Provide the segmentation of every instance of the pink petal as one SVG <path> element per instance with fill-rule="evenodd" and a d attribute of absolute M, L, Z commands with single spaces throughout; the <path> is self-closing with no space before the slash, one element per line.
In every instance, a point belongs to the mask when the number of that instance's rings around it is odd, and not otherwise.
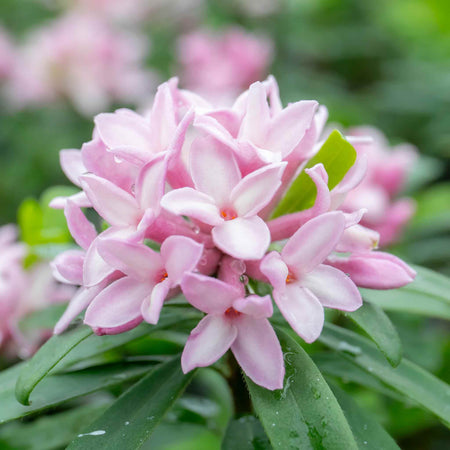
<path fill-rule="evenodd" d="M 164 193 L 166 178 L 167 162 L 163 154 L 161 154 L 154 158 L 147 164 L 143 167 L 139 174 L 136 184 L 136 198 L 141 209 L 144 210 L 148 208 L 158 211 L 160 206 L 160 201 Z"/>
<path fill-rule="evenodd" d="M 312 219 L 302 226 L 289 240 L 283 249 L 282 254 L 283 259 L 294 274 L 299 275 L 310 271 L 323 261 L 334 249 L 340 239 L 345 227 L 345 219 L 343 213 L 339 211 L 335 211 L 323 214 Z"/>
<path fill-rule="evenodd" d="M 284 158 L 296 147 L 304 136 L 306 131 L 310 128 L 318 105 L 317 101 L 301 101 L 288 105 L 285 109 L 275 116 L 271 124 L 269 133 L 266 141 L 265 148 L 269 149 L 274 152 L 280 152 Z"/>
<path fill-rule="evenodd" d="M 93 224 L 89 222 L 85 215 L 77 205 L 72 201 L 68 199 L 64 211 L 68 227 L 72 236 L 77 244 L 84 249 L 87 250 L 97 236 L 97 232 Z"/>
<path fill-rule="evenodd" d="M 231 307 L 233 303 L 239 296 L 239 292 L 230 285 L 220 280 L 200 274 L 189 273 L 185 275 L 181 283 L 181 288 L 187 300 L 196 308 L 209 314 L 221 314 Z"/>
<path fill-rule="evenodd" d="M 197 367 L 205 367 L 210 365 L 217 361 L 229 349 L 236 338 L 237 334 L 237 329 L 233 324 L 222 316 L 208 315 L 201 320 L 197 326 L 191 333 L 188 339 L 181 358 L 182 369 L 185 374 Z"/>
<path fill-rule="evenodd" d="M 379 252 L 366 252 L 368 253 L 355 254 L 348 257 L 331 256 L 327 259 L 326 263 L 348 274 L 355 284 L 360 287 L 375 289 L 393 289 L 404 286 L 412 282 L 415 277 L 415 272 L 400 259 L 390 254 Z"/>
<path fill-rule="evenodd" d="M 173 285 L 178 285 L 186 272 L 190 272 L 195 269 L 203 253 L 203 245 L 198 243 L 191 239 L 183 236 L 171 236 L 165 240 L 161 247 L 161 256 L 169 278 Z"/>
<path fill-rule="evenodd" d="M 162 282 L 155 285 L 151 293 L 143 302 L 141 308 L 141 313 L 145 321 L 151 324 L 157 324 L 159 320 L 161 310 L 163 306 L 165 300 L 171 288 L 171 281 L 167 279 Z"/>
<path fill-rule="evenodd" d="M 236 185 L 231 194 L 231 201 L 238 215 L 248 217 L 256 214 L 269 203 L 275 193 L 281 184 L 281 178 L 287 163 L 278 163 L 269 165 L 255 171 L 246 176 Z"/>
<path fill-rule="evenodd" d="M 289 273 L 289 270 L 278 252 L 274 251 L 265 256 L 260 265 L 260 270 L 267 278 L 274 289 L 283 291 L 285 287 L 287 278 Z"/>
<path fill-rule="evenodd" d="M 88 171 L 87 170 L 84 165 L 82 159 L 80 150 L 70 149 L 60 150 L 60 161 L 61 167 L 64 173 L 71 182 L 77 186 L 80 186 L 79 177 Z"/>
<path fill-rule="evenodd" d="M 86 207 L 92 207 L 92 203 L 87 197 L 85 192 L 82 191 L 69 197 L 56 197 L 51 200 L 49 204 L 50 207 L 56 209 L 64 209 L 68 200 L 72 201 L 76 205 L 81 208 Z"/>
<path fill-rule="evenodd" d="M 312 271 L 302 277 L 301 284 L 312 292 L 318 299 L 324 307 L 328 307 L 345 311 L 354 311 L 362 305 L 362 298 L 356 286 L 349 277 L 339 270 L 333 267 L 321 264 Z"/>
<path fill-rule="evenodd" d="M 213 198 L 208 195 L 190 188 L 182 188 L 166 193 L 161 200 L 161 206 L 170 212 L 177 215 L 183 215 L 200 220 L 202 222 L 211 225 L 217 225 L 223 222 L 223 220 Z"/>
<path fill-rule="evenodd" d="M 128 277 L 124 277 L 112 283 L 99 294 L 89 306 L 86 312 L 84 322 L 88 325 L 95 329 L 106 330 L 108 334 L 114 334 L 126 331 L 136 324 L 136 320 L 141 318 L 141 306 L 144 299 L 151 292 L 152 286 L 148 284 L 137 281 Z"/>
<path fill-rule="evenodd" d="M 377 248 L 380 236 L 377 232 L 357 224 L 345 229 L 340 241 L 336 247 L 336 251 L 341 252 L 354 252 L 369 251 Z"/>
<path fill-rule="evenodd" d="M 86 175 L 81 177 L 81 182 L 84 190 L 98 213 L 111 225 L 121 227 L 126 227 L 130 225 L 137 225 L 141 215 L 136 200 L 127 192 L 118 187 L 109 181 L 93 175 Z"/>
<path fill-rule="evenodd" d="M 53 270 L 53 274 L 58 281 L 65 283 L 77 285 L 83 285 L 83 268 L 84 252 L 79 250 L 69 250 L 60 254 L 52 261 L 51 265 Z"/>
<path fill-rule="evenodd" d="M 210 138 L 197 138 L 192 145 L 190 155 L 190 170 L 196 188 L 200 191 L 212 197 L 219 206 L 226 206 L 229 201 L 231 192 L 234 187 L 241 180 L 241 175 L 238 166 L 231 150 L 215 140 Z"/>
<path fill-rule="evenodd" d="M 164 269 L 163 262 L 160 254 L 143 244 L 135 243 L 112 238 L 99 239 L 98 246 L 98 251 L 102 258 L 111 266 L 137 280 L 145 281 L 146 280 L 152 280 L 160 272 Z"/>
<path fill-rule="evenodd" d="M 85 255 L 84 263 L 83 268 L 83 285 L 88 286 L 93 286 L 99 283 L 106 278 L 106 277 L 114 272 L 114 268 L 109 265 L 100 255 L 98 251 L 99 238 L 97 238 L 90 246 Z"/>
<path fill-rule="evenodd" d="M 271 317 L 273 313 L 273 307 L 270 295 L 267 295 L 263 297 L 256 295 L 250 295 L 246 297 L 237 299 L 233 304 L 233 307 L 235 310 L 258 319 Z"/>
<path fill-rule="evenodd" d="M 303 288 L 296 283 L 286 285 L 284 293 L 274 289 L 273 297 L 281 312 L 294 331 L 308 343 L 315 341 L 319 336 L 322 330 L 324 321 L 324 312 L 323 307 L 319 300 L 307 289 Z"/>
<path fill-rule="evenodd" d="M 115 113 L 103 113 L 96 116 L 95 119 L 96 128 L 102 140 L 106 145 L 110 149 L 129 147 L 135 148 L 144 152 L 148 152 L 151 157 L 149 149 L 152 137 L 152 135 L 146 119 L 131 111 L 123 112 L 119 111 Z"/>
<path fill-rule="evenodd" d="M 234 151 L 238 151 L 238 145 L 235 139 L 232 135 L 229 130 L 225 128 L 222 124 L 208 114 L 209 115 L 201 115 L 196 117 L 194 122 L 194 126 L 199 129 L 204 131 L 208 135 L 214 138 Z"/>
<path fill-rule="evenodd" d="M 214 242 L 219 249 L 228 254 L 238 259 L 251 260 L 257 260 L 263 257 L 270 243 L 270 232 L 265 222 L 259 216 L 254 216 L 249 218 L 243 218 L 239 217 L 233 220 L 225 221 L 220 225 L 213 228 L 212 235 Z"/>
<path fill-rule="evenodd" d="M 270 390 L 281 389 L 283 386 L 283 381 L 285 372 L 283 355 L 281 347 L 277 337 L 273 329 L 268 320 L 244 316 L 235 321 L 235 324 L 238 329 L 238 334 L 235 340 L 231 346 L 231 349 L 239 364 L 244 371 L 255 383 L 264 387 Z"/>

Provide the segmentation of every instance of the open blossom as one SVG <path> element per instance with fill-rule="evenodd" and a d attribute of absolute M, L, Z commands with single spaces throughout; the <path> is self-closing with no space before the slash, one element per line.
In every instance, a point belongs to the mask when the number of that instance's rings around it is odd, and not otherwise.
<path fill-rule="evenodd" d="M 153 77 L 143 69 L 143 59 L 147 50 L 147 43 L 137 35 L 111 28 L 108 23 L 93 15 L 71 13 L 33 31 L 18 51 L 16 65 L 8 86 L 8 92 L 10 99 L 17 107 L 52 102 L 59 99 L 69 99 L 82 114 L 92 114 L 106 108 L 113 101 L 134 102 L 141 100 L 151 86 Z"/>
<path fill-rule="evenodd" d="M 413 165 L 417 158 L 417 150 L 412 146 L 404 143 L 391 148 L 386 139 L 379 130 L 368 127 L 359 127 L 348 130 L 351 136 L 366 136 L 371 138 L 373 142 L 355 142 L 354 146 L 359 156 L 366 155 L 367 159 L 367 174 L 357 188 L 349 192 L 342 206 L 343 210 L 352 210 L 364 207 L 368 210 L 361 221 L 361 224 L 379 232 L 380 236 L 380 245 L 384 246 L 395 242 L 403 229 L 415 212 L 415 202 L 409 198 L 397 198 L 404 185 Z"/>
<path fill-rule="evenodd" d="M 144 116 L 124 109 L 96 116 L 93 139 L 78 150 L 62 150 L 61 161 L 64 172 L 81 190 L 77 195 L 52 201 L 53 207 L 64 208 L 70 231 L 81 248 L 60 254 L 53 263 L 54 275 L 64 283 L 78 285 L 79 289 L 55 328 L 56 333 L 62 332 L 77 315 L 86 309 L 84 321 L 98 334 L 115 334 L 131 329 L 143 321 L 156 325 L 164 304 L 181 291 L 192 306 L 206 314 L 189 336 L 182 357 L 182 367 L 185 372 L 215 363 L 229 349 L 251 380 L 269 389 L 282 388 L 284 369 L 281 347 L 269 321 L 273 311 L 272 297 L 256 295 L 245 281 L 248 277 L 270 284 L 273 289 L 273 299 L 291 327 L 308 343 L 320 336 L 324 320 L 324 307 L 353 312 L 362 302 L 357 286 L 384 289 L 402 286 L 412 281 L 416 273 L 403 262 L 389 254 L 376 251 L 380 234 L 360 224 L 366 210 L 362 208 L 340 210 L 342 203 L 365 176 L 365 159 L 361 158 L 333 190 L 328 189 L 328 175 L 322 163 L 305 170 L 318 189 L 312 208 L 269 220 L 278 201 L 302 167 L 317 151 L 327 112 L 314 101 L 300 101 L 283 108 L 275 80 L 271 76 L 267 81 L 255 83 L 228 108 L 216 108 L 196 94 L 178 89 L 176 80 L 170 80 L 159 87 L 151 110 Z M 107 226 L 99 234 L 81 209 L 92 207 Z M 270 251 L 270 243 L 284 244 L 282 251 Z"/>
<path fill-rule="evenodd" d="M 197 30 L 181 37 L 178 43 L 178 58 L 181 65 L 181 78 L 183 85 L 190 89 L 200 92 L 208 98 L 226 100 L 233 97 L 242 89 L 246 89 L 252 83 L 266 77 L 272 58 L 273 51 L 271 42 L 266 38 L 248 33 L 238 28 L 232 28 L 221 32 L 214 32 L 206 30 Z"/>

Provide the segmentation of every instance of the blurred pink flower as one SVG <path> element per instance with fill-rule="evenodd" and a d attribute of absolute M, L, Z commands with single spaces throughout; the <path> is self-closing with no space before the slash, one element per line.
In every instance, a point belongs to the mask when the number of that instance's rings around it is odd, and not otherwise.
<path fill-rule="evenodd" d="M 69 99 L 81 113 L 89 115 L 106 108 L 113 102 L 140 102 L 149 92 L 153 85 L 154 76 L 143 68 L 143 60 L 148 48 L 148 43 L 137 35 L 112 28 L 108 23 L 94 16 L 73 13 L 57 19 L 32 32 L 20 49 L 15 70 L 8 88 L 8 94 L 11 102 L 18 107 L 36 104 L 52 102 L 58 99 Z"/>
<path fill-rule="evenodd" d="M 248 88 L 250 84 L 261 79 L 266 76 L 272 59 L 273 45 L 267 38 L 255 35 L 238 28 L 231 28 L 221 33 L 204 30 L 199 30 L 183 36 L 179 39 L 178 48 L 178 58 L 181 65 L 181 76 L 182 84 L 188 88 L 198 92 L 210 99 L 226 99 L 233 96 L 242 89 Z"/>
<path fill-rule="evenodd" d="M 0 82 L 9 78 L 13 73 L 16 61 L 16 51 L 13 43 L 7 31 L 0 26 Z"/>

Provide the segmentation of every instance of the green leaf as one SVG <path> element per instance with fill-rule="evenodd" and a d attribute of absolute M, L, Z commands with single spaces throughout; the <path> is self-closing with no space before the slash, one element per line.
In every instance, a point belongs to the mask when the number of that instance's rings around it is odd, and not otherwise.
<path fill-rule="evenodd" d="M 354 400 L 344 391 L 335 385 L 331 385 L 332 390 L 342 408 L 353 433 L 359 448 L 370 450 L 401 450 L 393 439 L 378 422 L 373 419 L 370 414 L 360 408 Z"/>
<path fill-rule="evenodd" d="M 391 365 L 395 367 L 400 363 L 402 356 L 402 345 L 398 334 L 394 326 L 382 309 L 375 305 L 370 303 L 364 303 L 359 309 L 351 313 L 346 313 L 345 316 L 348 317 L 358 325 L 373 341 L 384 355 Z"/>
<path fill-rule="evenodd" d="M 343 178 L 356 161 L 356 152 L 352 145 L 345 139 L 339 131 L 334 130 L 330 135 L 316 155 L 307 163 L 306 168 L 310 168 L 319 163 L 323 163 L 328 175 L 328 186 L 331 191 Z M 294 181 L 278 205 L 273 214 L 274 219 L 282 215 L 307 209 L 313 206 L 317 193 L 316 188 L 314 183 L 304 170 L 303 170 Z"/>
<path fill-rule="evenodd" d="M 421 405 L 433 413 L 445 423 L 450 425 L 450 387 L 445 383 L 413 363 L 403 358 L 398 367 L 393 368 L 388 364 L 375 346 L 367 339 L 350 331 L 331 324 L 325 324 L 320 341 L 327 346 L 341 352 L 342 356 L 348 359 L 371 374 L 377 377 L 392 388 Z"/>
<path fill-rule="evenodd" d="M 222 450 L 268 450 L 272 449 L 268 438 L 259 420 L 253 416 L 244 416 L 229 422 L 222 444 Z"/>
<path fill-rule="evenodd" d="M 320 448 L 334 450 L 345 450 L 358 449 L 350 428 L 338 403 L 316 366 L 298 343 L 282 331 L 278 331 L 280 341 L 284 350 L 286 371 L 283 390 L 270 391 L 259 386 L 246 377 L 248 386 L 255 410 L 275 450 L 298 449 L 315 449 Z"/>
<path fill-rule="evenodd" d="M 82 406 L 76 409 L 41 418 L 33 422 L 24 424 L 17 422 L 9 424 L 0 429 L 0 448 L 4 449 L 49 450 L 57 450 L 65 447 L 75 435 L 91 421 L 100 415 L 106 408 L 105 404 L 100 404 Z"/>
<path fill-rule="evenodd" d="M 18 403 L 14 395 L 14 384 L 10 383 L 5 389 L 2 385 L 0 392 L 0 423 L 2 423 L 53 407 L 69 400 L 95 392 L 99 390 L 105 389 L 122 384 L 127 381 L 136 379 L 148 372 L 149 368 L 149 364 L 144 365 L 140 364 L 129 364 L 114 364 L 94 367 L 78 371 L 48 376 L 38 384 L 33 392 L 32 403 L 30 406 L 24 406 Z"/>
<path fill-rule="evenodd" d="M 366 289 L 360 289 L 364 299 L 386 310 L 406 312 L 445 319 L 450 319 L 450 278 L 419 266 L 412 266 L 417 272 L 417 276 L 413 283 L 398 289 L 385 291 L 381 291 Z"/>
<path fill-rule="evenodd" d="M 100 417 L 88 427 L 69 445 L 68 449 L 99 450 L 103 449 L 114 450 L 134 450 L 140 448 L 145 441 L 149 438 L 155 428 L 191 380 L 194 372 L 184 375 L 181 370 L 180 356 L 159 366 L 127 391 Z"/>
<path fill-rule="evenodd" d="M 36 386 L 56 365 L 62 358 L 81 342 L 93 333 L 91 329 L 85 325 L 74 329 L 68 332 L 58 336 L 54 336 L 48 340 L 26 364 L 21 373 L 17 381 L 15 392 L 17 400 L 24 405 L 29 405 L 29 398 L 31 393 Z"/>

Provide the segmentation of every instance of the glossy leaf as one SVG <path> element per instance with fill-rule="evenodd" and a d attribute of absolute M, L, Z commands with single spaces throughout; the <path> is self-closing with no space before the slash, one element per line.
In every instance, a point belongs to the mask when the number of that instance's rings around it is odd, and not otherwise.
<path fill-rule="evenodd" d="M 92 393 L 96 391 L 123 384 L 124 382 L 136 379 L 148 372 L 151 366 L 141 364 L 129 363 L 127 364 L 117 364 L 94 367 L 78 371 L 48 376 L 37 385 L 32 395 L 32 401 L 30 406 L 24 406 L 18 403 L 14 395 L 14 384 L 10 383 L 6 387 L 2 386 L 0 389 L 0 423 L 2 423 L 53 407 L 69 400 Z"/>
<path fill-rule="evenodd" d="M 402 345 L 398 334 L 394 326 L 390 320 L 380 307 L 370 303 L 365 303 L 355 312 L 344 314 L 353 321 L 370 337 L 392 366 L 395 367 L 400 363 L 402 356 Z"/>
<path fill-rule="evenodd" d="M 436 415 L 446 424 L 450 424 L 450 387 L 445 383 L 413 363 L 403 358 L 398 367 L 393 368 L 388 364 L 375 346 L 369 340 L 350 331 L 331 324 L 326 324 L 320 338 L 321 342 L 329 347 L 341 352 L 343 356 L 349 359 L 360 367 L 377 377 L 392 388 L 416 402 Z"/>
<path fill-rule="evenodd" d="M 335 385 L 331 385 L 333 392 L 342 408 L 353 433 L 359 448 L 370 450 L 401 450 L 393 439 L 378 422 L 373 419 L 370 414 L 360 408 L 354 400 L 344 391 Z"/>
<path fill-rule="evenodd" d="M 338 403 L 315 364 L 296 341 L 280 330 L 278 334 L 285 354 L 286 375 L 283 390 L 270 391 L 259 386 L 246 377 L 248 386 L 255 410 L 275 450 L 298 449 L 313 449 L 320 448 L 334 450 L 345 450 L 358 449 L 345 417 Z"/>
<path fill-rule="evenodd" d="M 194 372 L 184 375 L 181 370 L 180 358 L 176 357 L 170 361 L 159 366 L 127 391 L 101 416 L 89 426 L 69 445 L 68 449 L 99 450 L 103 449 L 114 450 L 134 450 L 140 448 L 145 441 L 149 438 L 155 428 L 191 380 Z"/>
<path fill-rule="evenodd" d="M 306 168 L 310 168 L 319 163 L 323 164 L 328 174 L 328 186 L 331 191 L 343 178 L 356 161 L 356 152 L 352 145 L 345 139 L 339 131 L 334 130 L 329 136 L 316 155 L 307 163 Z M 303 170 L 294 181 L 278 205 L 274 212 L 273 217 L 277 217 L 282 215 L 307 209 L 313 206 L 317 193 L 315 185 L 309 176 Z"/>
<path fill-rule="evenodd" d="M 243 416 L 238 419 L 230 421 L 222 443 L 222 450 L 269 450 L 272 448 L 268 438 L 259 420 L 253 416 Z"/>
<path fill-rule="evenodd" d="M 48 340 L 26 364 L 21 373 L 17 381 L 15 392 L 17 400 L 24 405 L 29 405 L 29 398 L 31 393 L 36 386 L 56 365 L 59 361 L 81 342 L 93 333 L 89 327 L 85 326 L 81 326 L 58 336 L 54 336 Z"/>

